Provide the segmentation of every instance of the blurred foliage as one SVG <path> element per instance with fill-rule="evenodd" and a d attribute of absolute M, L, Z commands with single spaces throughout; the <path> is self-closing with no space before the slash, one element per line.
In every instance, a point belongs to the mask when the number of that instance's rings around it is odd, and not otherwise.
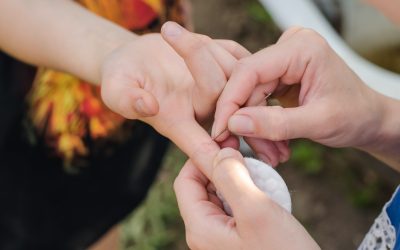
<path fill-rule="evenodd" d="M 346 188 L 349 201 L 356 207 L 361 208 L 366 208 L 379 207 L 385 202 L 386 198 L 382 198 L 382 193 L 388 193 L 388 190 L 384 190 L 388 188 L 388 186 L 376 172 L 371 169 L 362 166 L 358 168 L 350 166 L 346 166 L 346 168 L 342 170 L 342 180 Z"/>
<path fill-rule="evenodd" d="M 357 208 L 379 208 L 388 198 L 386 194 L 390 194 L 393 189 L 392 185 L 384 181 L 383 177 L 371 166 L 375 164 L 383 165 L 366 154 L 353 149 L 332 149 L 307 140 L 295 140 L 291 146 L 292 155 L 288 164 L 296 168 L 300 173 L 310 177 L 314 176 L 332 182 L 331 185 L 339 187 L 350 202 Z"/>
<path fill-rule="evenodd" d="M 302 140 L 294 143 L 292 147 L 292 153 L 291 160 L 294 164 L 296 166 L 308 174 L 315 175 L 321 172 L 323 168 L 323 154 L 324 150 L 321 146 L 309 141 Z"/>
<path fill-rule="evenodd" d="M 251 18 L 252 18 L 256 21 L 261 23 L 268 24 L 273 23 L 273 21 L 270 15 L 269 14 L 259 1 L 253 1 L 247 4 L 247 12 Z"/>
<path fill-rule="evenodd" d="M 378 182 L 377 182 L 366 185 L 365 185 L 360 189 L 353 190 L 350 195 L 351 202 L 357 207 L 366 208 L 375 206 L 378 199 L 378 195 L 380 194 L 380 186 Z"/>
<path fill-rule="evenodd" d="M 184 162 L 186 158 L 178 149 L 172 146 L 167 154 L 163 164 L 163 168 L 156 182 L 150 191 L 147 198 L 141 206 L 137 209 L 123 222 L 122 229 L 122 245 L 121 249 L 128 250 L 142 250 L 175 249 L 186 249 L 185 236 L 183 223 L 181 219 L 173 190 L 173 182 Z"/>

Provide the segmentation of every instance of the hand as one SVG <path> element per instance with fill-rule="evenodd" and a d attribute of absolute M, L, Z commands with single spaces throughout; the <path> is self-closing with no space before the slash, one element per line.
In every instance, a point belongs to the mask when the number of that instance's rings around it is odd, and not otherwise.
<path fill-rule="evenodd" d="M 293 28 L 284 33 L 277 43 L 249 57 L 240 60 L 233 72 L 217 104 L 213 134 L 217 134 L 227 128 L 233 133 L 252 138 L 262 138 L 268 141 L 282 141 L 295 138 L 307 138 L 332 147 L 341 147 L 350 146 L 363 148 L 382 140 L 378 131 L 383 131 L 383 116 L 387 113 L 382 105 L 384 97 L 367 87 L 349 68 L 329 46 L 323 38 L 313 31 L 301 28 Z M 257 106 L 263 99 L 266 93 L 278 93 L 286 88 L 300 83 L 300 93 L 298 97 L 299 106 L 292 108 L 284 108 L 277 106 Z M 268 150 L 258 146 L 258 152 L 268 154 Z M 252 139 L 261 144 L 260 139 Z"/>
<path fill-rule="evenodd" d="M 191 249 L 205 249 L 209 250 L 218 249 L 265 249 L 305 249 L 310 250 L 319 248 L 315 242 L 297 220 L 280 206 L 273 201 L 254 185 L 243 163 L 243 159 L 239 152 L 232 149 L 228 148 L 221 150 L 216 157 L 211 177 L 212 182 L 225 198 L 232 208 L 234 218 L 226 215 L 210 181 L 189 161 L 184 166 L 176 180 L 174 186 L 180 211 L 186 227 L 186 236 L 188 244 Z"/>
<path fill-rule="evenodd" d="M 153 126 L 157 131 L 171 139 L 187 154 L 197 162 L 199 166 L 210 166 L 210 160 L 219 149 L 218 145 L 214 142 L 208 134 L 198 123 L 206 121 L 213 113 L 216 101 L 227 81 L 226 75 L 230 73 L 237 60 L 242 55 L 248 55 L 247 51 L 235 43 L 224 41 L 214 41 L 207 37 L 193 34 L 174 23 L 167 23 L 163 30 L 164 37 L 170 42 L 171 47 L 159 34 L 153 34 L 145 35 L 117 49 L 106 58 L 102 72 L 102 98 L 111 109 L 129 119 L 139 119 Z M 191 72 L 205 66 L 210 69 L 209 74 L 196 74 L 192 76 Z M 186 56 L 186 63 L 181 57 L 179 53 Z M 171 46 L 176 49 L 177 53 Z"/>

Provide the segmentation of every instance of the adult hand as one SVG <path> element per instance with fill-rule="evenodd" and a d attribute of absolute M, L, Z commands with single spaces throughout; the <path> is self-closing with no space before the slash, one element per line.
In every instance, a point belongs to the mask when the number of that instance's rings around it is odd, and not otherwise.
<path fill-rule="evenodd" d="M 216 101 L 227 81 L 228 76 L 239 58 L 249 53 L 236 43 L 224 41 L 215 41 L 207 37 L 190 33 L 175 23 L 168 23 L 163 29 L 163 35 L 178 52 L 187 56 L 187 62 L 191 70 L 207 67 L 210 74 L 196 74 L 192 77 L 191 72 L 179 54 L 158 34 L 145 35 L 117 49 L 106 58 L 102 72 L 102 98 L 111 109 L 129 119 L 139 119 L 153 126 L 157 131 L 171 139 L 176 144 L 201 167 L 211 166 L 211 160 L 219 149 L 219 147 L 199 124 L 207 120 L 214 111 Z"/>
<path fill-rule="evenodd" d="M 233 213 L 233 217 L 226 215 L 219 200 L 215 194 L 215 190 L 207 179 L 193 164 L 190 160 L 184 166 L 176 180 L 174 186 L 180 211 L 185 224 L 187 241 L 190 249 L 205 249 L 209 250 L 216 249 L 295 249 L 320 249 L 316 243 L 297 220 L 289 213 L 273 201 L 254 185 L 243 163 L 243 159 L 239 152 L 228 147 L 220 151 L 215 159 L 211 177 L 211 181 L 231 206 Z"/>
<path fill-rule="evenodd" d="M 226 57 L 216 46 L 204 46 L 204 44 L 210 44 L 210 38 L 201 35 L 185 32 L 184 35 L 178 36 L 163 36 L 166 41 L 180 54 L 185 61 L 189 70 L 200 87 L 194 97 L 194 102 L 195 106 L 203 106 L 208 107 L 206 113 L 210 114 L 209 111 L 214 110 L 215 98 L 209 99 L 208 104 L 204 106 L 205 96 L 211 96 L 206 93 L 214 93 L 211 97 L 218 97 L 220 93 L 220 86 L 225 84 L 217 84 L 226 81 L 226 78 L 229 78 L 232 72 L 232 65 L 229 67 L 223 66 L 229 64 Z M 258 154 L 259 158 L 274 166 L 281 162 L 285 161 L 289 158 L 290 152 L 286 141 L 278 142 L 263 140 L 261 144 L 259 140 L 252 138 L 244 138 L 251 145 L 257 145 L 253 148 Z M 232 41 L 217 41 L 225 48 L 238 59 L 246 57 L 251 54 Z M 225 137 L 224 141 L 220 141 L 220 146 L 227 146 L 236 147 L 238 140 L 236 136 Z M 274 153 L 265 154 L 261 154 L 262 150 L 257 150 L 260 145 L 263 150 L 267 149 Z M 172 22 L 166 25 L 172 25 Z"/>
<path fill-rule="evenodd" d="M 384 139 L 379 135 L 383 130 L 383 117 L 387 113 L 383 105 L 383 96 L 367 87 L 329 46 L 325 40 L 315 32 L 307 29 L 299 28 L 292 28 L 283 34 L 277 43 L 251 56 L 240 60 L 233 72 L 217 104 L 213 134 L 217 134 L 224 130 L 228 127 L 230 132 L 254 139 L 252 145 L 261 155 L 270 153 L 268 148 L 262 146 L 262 140 L 253 138 L 262 138 L 266 140 L 281 141 L 296 138 L 307 138 L 326 145 L 336 147 L 352 146 L 362 148 L 368 148 L 371 144 Z M 298 98 L 299 107 L 285 108 L 277 106 L 255 106 L 265 99 L 265 93 L 279 93 L 282 89 L 300 83 L 300 92 Z"/>

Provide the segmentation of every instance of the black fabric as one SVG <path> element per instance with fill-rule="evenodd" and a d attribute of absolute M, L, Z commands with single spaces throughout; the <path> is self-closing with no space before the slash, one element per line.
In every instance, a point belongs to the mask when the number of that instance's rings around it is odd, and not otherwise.
<path fill-rule="evenodd" d="M 134 132 L 129 141 L 118 147 L 113 155 L 100 154 L 90 160 L 90 165 L 82 169 L 76 174 L 68 174 L 63 169 L 61 160 L 50 156 L 41 146 L 32 146 L 27 142 L 23 127 L 24 97 L 31 81 L 33 76 L 33 69 L 19 63 L 4 55 L 0 55 L 0 242 L 0 250 L 21 249 L 85 249 L 111 227 L 122 219 L 136 207 L 142 201 L 155 177 L 163 156 L 168 145 L 168 141 L 155 132 L 152 128 L 142 123 L 136 123 L 132 128 Z"/>

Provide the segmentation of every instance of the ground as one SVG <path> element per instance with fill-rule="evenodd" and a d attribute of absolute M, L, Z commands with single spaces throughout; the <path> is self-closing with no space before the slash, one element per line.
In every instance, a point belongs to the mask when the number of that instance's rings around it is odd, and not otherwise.
<path fill-rule="evenodd" d="M 292 142 L 293 155 L 289 163 L 281 165 L 278 169 L 287 183 L 291 193 L 295 217 L 299 219 L 323 249 L 356 249 L 386 200 L 399 182 L 400 176 L 393 171 L 366 154 L 350 149 L 341 150 L 322 147 L 310 142 L 301 140 Z M 179 215 L 172 190 L 172 182 L 186 158 L 175 148 L 171 148 L 166 158 L 163 171 L 144 205 L 133 214 L 124 224 L 124 234 L 123 243 L 124 249 L 187 249 L 184 238 L 184 230 Z M 269 17 L 255 0 L 192 0 L 195 31 L 217 38 L 231 39 L 240 43 L 253 52 L 274 43 L 280 34 L 279 30 L 271 21 Z"/>

